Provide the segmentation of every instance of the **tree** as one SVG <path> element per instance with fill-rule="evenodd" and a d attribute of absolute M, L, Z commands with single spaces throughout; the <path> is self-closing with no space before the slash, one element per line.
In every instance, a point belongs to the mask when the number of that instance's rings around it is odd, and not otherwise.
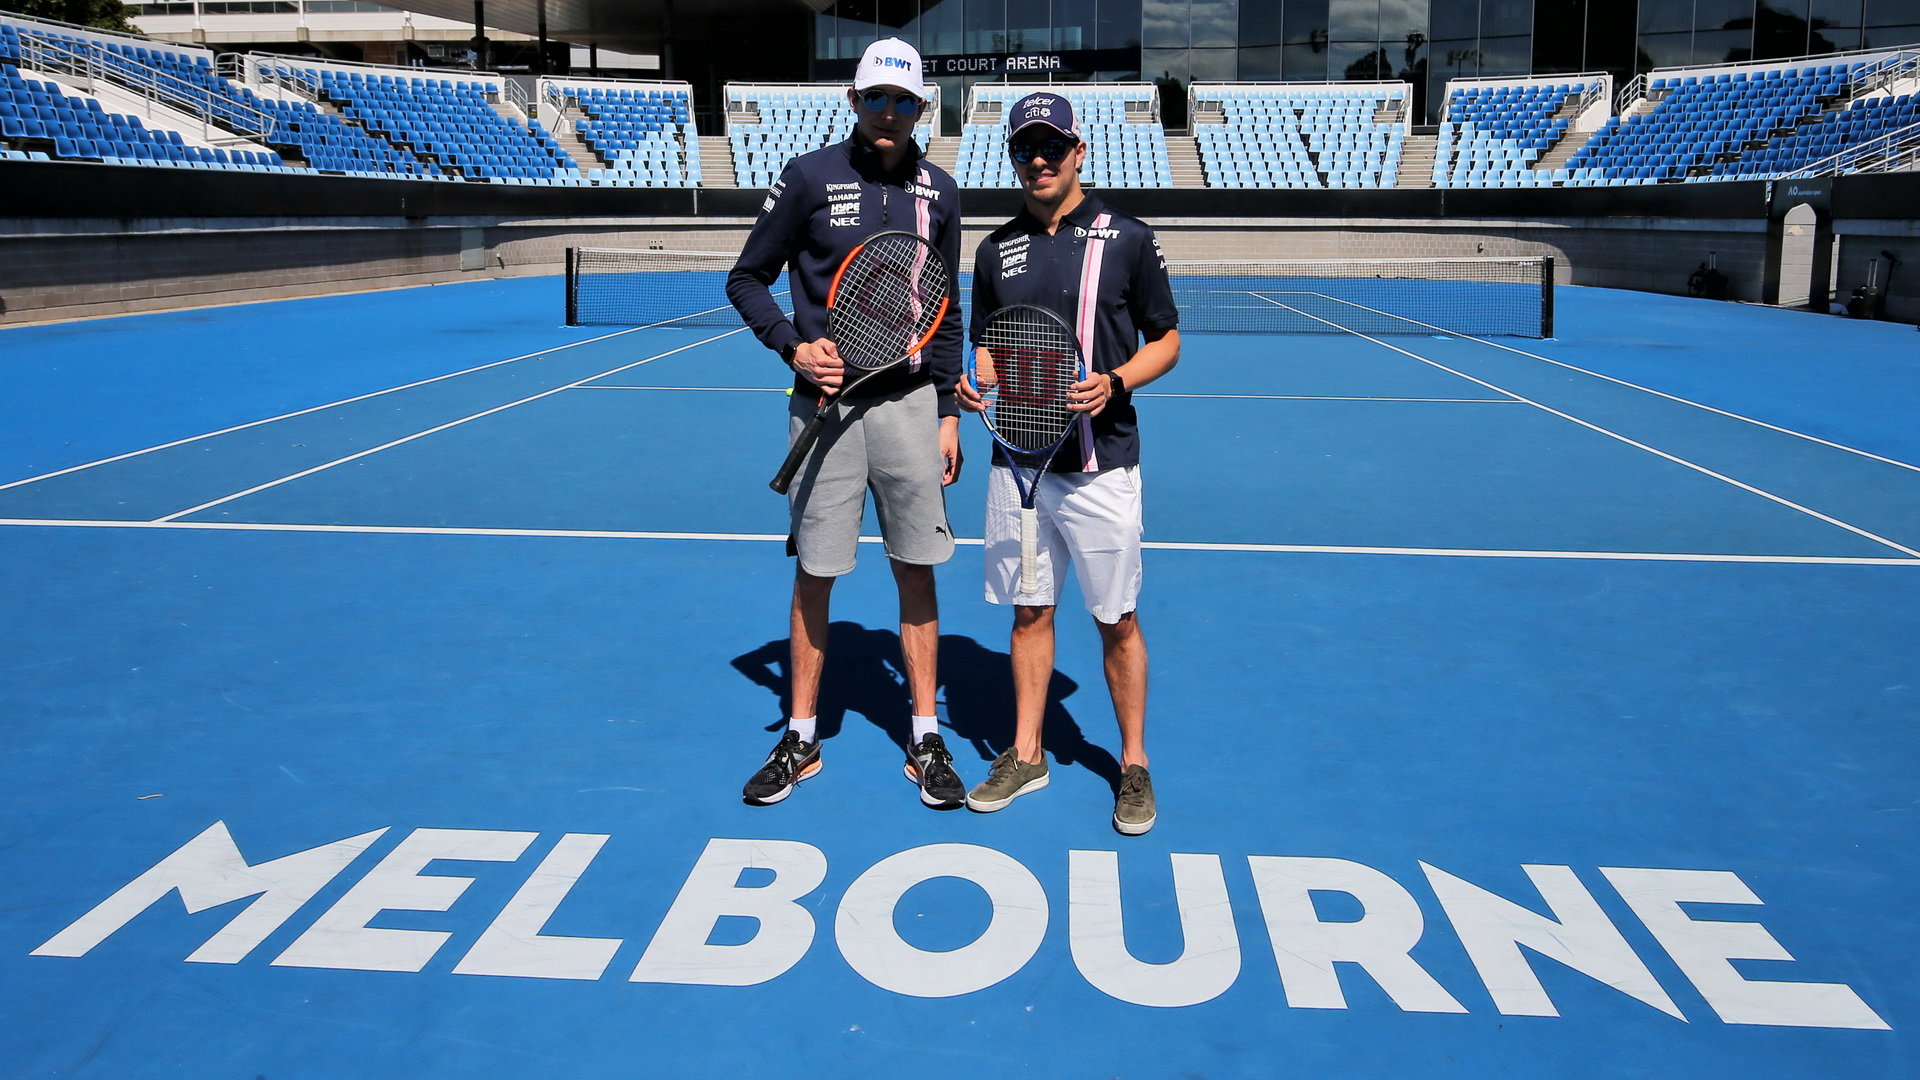
<path fill-rule="evenodd" d="M 0 0 L 0 5 L 11 11 L 32 18 L 57 21 L 94 28 L 137 34 L 137 29 L 128 19 L 125 5 L 119 0 Z"/>

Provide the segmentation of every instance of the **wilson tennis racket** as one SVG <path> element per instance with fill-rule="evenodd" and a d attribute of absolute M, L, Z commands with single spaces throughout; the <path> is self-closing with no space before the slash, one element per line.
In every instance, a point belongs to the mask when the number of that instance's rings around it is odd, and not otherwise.
<path fill-rule="evenodd" d="M 1018 595 L 1030 595 L 1037 590 L 1037 516 L 1035 505 L 1040 481 L 1081 415 L 1069 409 L 1069 389 L 1088 377 L 1078 341 L 1068 324 L 1052 310 L 1030 305 L 1013 305 L 996 310 L 987 320 L 969 362 L 968 374 L 986 404 L 982 417 L 1011 468 L 1020 496 L 1021 575 Z"/>
<path fill-rule="evenodd" d="M 866 380 L 918 353 L 931 339 L 949 307 L 950 272 L 942 255 L 930 242 L 915 234 L 899 231 L 877 233 L 847 255 L 835 276 L 828 294 L 828 339 L 834 342 L 850 377 L 833 396 L 823 396 L 814 416 L 791 445 L 787 458 L 769 486 L 784 495 L 818 438 L 833 406 Z"/>

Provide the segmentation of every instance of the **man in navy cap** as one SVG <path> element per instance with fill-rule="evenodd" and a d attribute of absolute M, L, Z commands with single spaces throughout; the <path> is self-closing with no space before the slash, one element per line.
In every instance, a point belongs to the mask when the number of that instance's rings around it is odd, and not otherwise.
<path fill-rule="evenodd" d="M 1070 565 L 1101 636 L 1106 677 L 1121 736 L 1121 774 L 1112 823 L 1120 832 L 1135 836 L 1151 829 L 1157 813 L 1144 740 L 1148 661 L 1136 610 L 1142 575 L 1138 427 L 1130 392 L 1169 372 L 1179 357 L 1178 316 L 1160 247 L 1149 226 L 1111 208 L 1081 186 L 1080 173 L 1088 153 L 1067 97 L 1045 90 L 1025 97 L 1009 112 L 1009 155 L 1024 195 L 1023 211 L 982 241 L 976 253 L 972 329 L 976 344 L 987 316 L 1005 304 L 1024 303 L 1053 309 L 1074 329 L 1092 373 L 1071 395 L 1081 420 L 1039 485 L 1038 590 L 1020 594 L 1019 495 L 1009 469 L 997 461 L 990 475 L 986 527 L 986 594 L 990 603 L 1014 605 L 1011 651 L 1016 705 L 1015 742 L 993 762 L 988 778 L 969 793 L 968 807 L 988 813 L 1048 783 L 1041 728 L 1054 658 L 1054 617 L 1059 585 Z M 962 378 L 956 394 L 964 409 L 983 409 L 978 391 Z"/>
<path fill-rule="evenodd" d="M 936 726 L 938 619 L 933 567 L 949 558 L 954 547 L 942 490 L 957 478 L 961 464 L 954 386 L 960 377 L 962 336 L 957 304 L 951 306 L 926 349 L 903 365 L 868 379 L 839 406 L 839 414 L 789 491 L 789 554 L 797 558 L 790 613 L 789 722 L 779 742 L 742 789 L 745 801 L 762 806 L 780 801 L 821 768 L 817 707 L 826 654 L 833 581 L 853 570 L 866 498 L 872 494 L 897 590 L 903 669 L 912 711 L 904 771 L 929 807 L 958 808 L 966 793 Z M 847 373 L 827 329 L 826 301 L 836 269 L 855 248 L 883 229 L 911 231 L 935 244 L 951 269 L 958 263 L 961 220 L 956 181 L 926 160 L 911 133 L 929 104 L 921 58 L 905 41 L 889 37 L 867 47 L 846 100 L 855 122 L 849 139 L 793 159 L 773 186 L 727 283 L 728 296 L 760 341 L 794 371 L 788 422 L 790 439 L 813 417 L 821 401 L 840 394 Z M 784 267 L 792 284 L 791 318 L 769 290 Z"/>

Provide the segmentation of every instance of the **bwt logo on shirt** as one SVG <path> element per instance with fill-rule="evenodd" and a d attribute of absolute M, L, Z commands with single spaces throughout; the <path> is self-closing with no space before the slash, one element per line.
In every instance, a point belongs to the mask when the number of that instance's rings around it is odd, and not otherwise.
<path fill-rule="evenodd" d="M 1077 237 L 1111 240 L 1118 239 L 1120 235 L 1120 230 L 1113 228 L 1088 228 L 1075 226 L 1074 232 Z"/>

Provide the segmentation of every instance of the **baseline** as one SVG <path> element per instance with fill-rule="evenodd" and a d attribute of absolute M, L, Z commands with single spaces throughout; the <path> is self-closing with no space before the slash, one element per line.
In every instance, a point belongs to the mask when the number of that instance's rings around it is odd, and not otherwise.
<path fill-rule="evenodd" d="M 1142 547 L 1151 550 L 1249 553 L 1406 556 L 1457 558 L 1568 560 L 1783 565 L 1884 566 L 1920 566 L 1920 558 L 1716 553 L 1494 549 L 1344 545 L 1305 545 L 1172 541 L 1144 541 Z M 267 532 L 445 536 L 486 536 L 570 539 L 607 539 L 786 543 L 787 534 L 608 530 L 581 530 L 479 527 L 154 520 L 0 518 L 0 527 Z M 979 537 L 954 537 L 958 546 L 983 546 Z M 862 535 L 859 544 L 883 545 L 881 536 Z"/>

